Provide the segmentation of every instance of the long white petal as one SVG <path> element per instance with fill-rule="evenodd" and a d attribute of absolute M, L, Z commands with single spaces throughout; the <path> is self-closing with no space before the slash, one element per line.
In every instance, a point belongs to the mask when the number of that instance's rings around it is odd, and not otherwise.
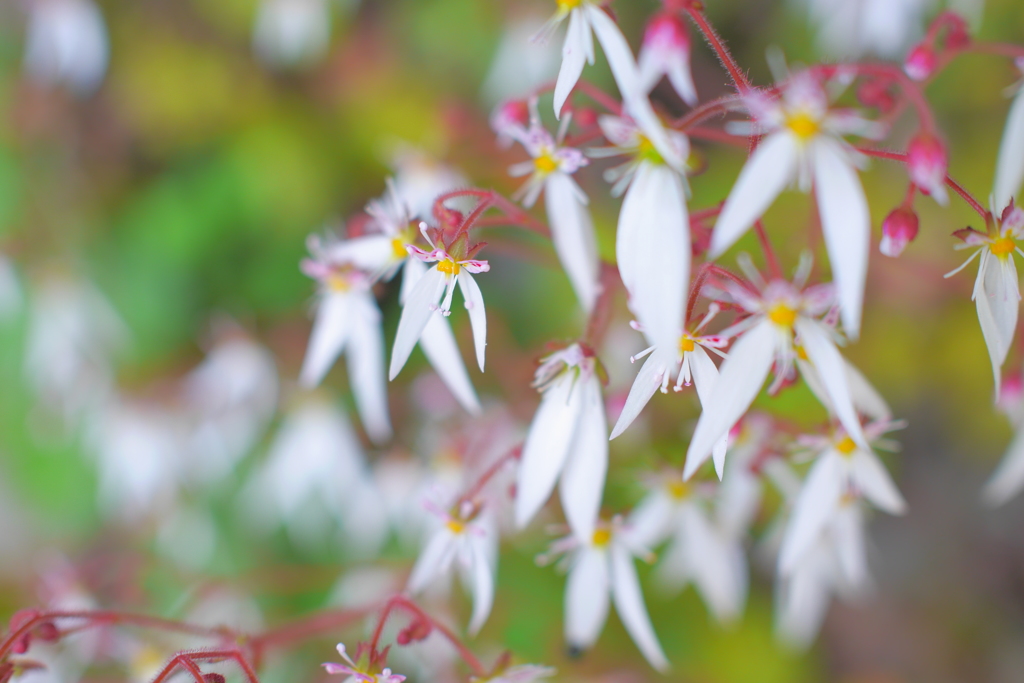
<path fill-rule="evenodd" d="M 408 590 L 412 593 L 417 593 L 421 591 L 449 566 L 457 549 L 456 544 L 456 539 L 447 529 L 441 529 L 435 533 L 420 555 L 411 573 L 408 586 Z"/>
<path fill-rule="evenodd" d="M 369 437 L 377 444 L 385 442 L 391 438 L 392 432 L 389 416 L 386 387 L 387 382 L 384 365 L 384 342 L 381 327 L 381 315 L 373 296 L 367 293 L 353 298 L 352 314 L 353 323 L 347 356 L 347 368 L 359 415 Z"/>
<path fill-rule="evenodd" d="M 616 259 L 620 276 L 626 289 L 631 295 L 635 290 L 636 279 L 643 267 L 637 253 L 639 235 L 644 227 L 655 224 L 657 217 L 654 211 L 654 203 L 650 197 L 653 186 L 650 178 L 655 166 L 648 162 L 642 162 L 638 167 L 631 183 L 625 194 L 618 218 L 616 238 Z"/>
<path fill-rule="evenodd" d="M 656 489 L 646 496 L 637 507 L 632 510 L 628 518 L 628 522 L 619 533 L 624 535 L 633 546 L 650 548 L 656 546 L 671 535 L 675 509 L 675 503 L 661 489 Z"/>
<path fill-rule="evenodd" d="M 471 574 L 473 598 L 473 609 L 468 631 L 471 636 L 477 634 L 489 615 L 493 604 L 494 592 L 494 572 L 492 568 L 487 546 L 488 538 L 472 534 L 467 538 L 471 555 Z"/>
<path fill-rule="evenodd" d="M 696 506 L 690 506 L 683 518 L 694 582 L 708 607 L 719 621 L 728 622 L 737 618 L 746 596 L 746 568 L 742 550 L 734 553 L 733 543 L 725 539 Z"/>
<path fill-rule="evenodd" d="M 1020 429 L 1014 436 L 1001 462 L 985 486 L 983 493 L 983 498 L 986 503 L 993 506 L 1002 505 L 1016 495 L 1024 485 L 1024 429 Z"/>
<path fill-rule="evenodd" d="M 868 573 L 862 514 L 860 507 L 855 502 L 841 506 L 836 515 L 833 525 L 835 544 L 840 567 L 848 584 L 852 587 L 864 586 L 868 579 Z"/>
<path fill-rule="evenodd" d="M 747 410 L 759 392 L 770 370 L 775 354 L 775 339 L 777 332 L 773 323 L 763 320 L 737 339 L 721 368 L 719 378 L 707 403 L 702 403 L 702 412 L 687 452 L 683 478 L 688 479 L 707 458 L 713 447 L 732 427 Z"/>
<path fill-rule="evenodd" d="M 458 280 L 465 302 L 465 306 L 468 311 L 474 340 L 475 351 L 480 371 L 484 372 L 487 325 L 485 308 L 482 294 L 474 278 L 467 272 L 462 272 Z"/>
<path fill-rule="evenodd" d="M 662 383 L 665 373 L 669 371 L 667 358 L 665 353 L 659 353 L 659 349 L 655 349 L 644 362 L 631 387 L 623 408 L 611 433 L 609 439 L 614 439 L 628 428 L 646 405 Z"/>
<path fill-rule="evenodd" d="M 701 345 L 695 345 L 689 359 L 693 382 L 703 406 L 709 400 L 719 376 L 718 369 Z M 720 480 L 724 477 L 725 459 L 728 448 L 728 432 L 715 443 L 712 449 L 712 456 L 716 472 Z"/>
<path fill-rule="evenodd" d="M 851 478 L 866 498 L 879 508 L 891 514 L 903 514 L 906 509 L 906 503 L 885 467 L 873 452 L 857 449 L 851 454 L 850 469 Z"/>
<path fill-rule="evenodd" d="M 814 550 L 814 555 L 793 573 L 791 577 L 784 579 L 781 594 L 778 624 L 780 637 L 794 646 L 804 648 L 809 646 L 819 630 L 828 608 L 831 588 L 827 572 L 830 570 L 823 566 L 827 559 L 820 555 L 827 550 L 819 548 Z"/>
<path fill-rule="evenodd" d="M 580 199 L 575 182 L 566 174 L 556 171 L 547 178 L 545 186 L 545 199 L 547 214 L 551 224 L 552 238 L 557 255 L 568 276 L 583 309 L 588 314 L 592 309 L 598 293 L 598 262 L 596 241 L 592 221 L 588 210 Z"/>
<path fill-rule="evenodd" d="M 419 340 L 421 348 L 432 366 L 463 408 L 472 415 L 480 415 L 481 409 L 476 393 L 470 380 L 449 323 L 443 316 L 437 315 L 431 317 Z"/>
<path fill-rule="evenodd" d="M 404 366 L 427 324 L 433 315 L 439 315 L 437 306 L 446 284 L 446 275 L 435 268 L 430 268 L 413 286 L 403 307 L 393 347 L 388 379 L 393 380 Z"/>
<path fill-rule="evenodd" d="M 822 138 L 814 144 L 814 169 L 815 187 L 825 243 L 833 272 L 844 330 L 849 337 L 856 338 L 859 332 L 870 243 L 871 220 L 865 195 L 856 171 L 837 144 Z"/>
<path fill-rule="evenodd" d="M 517 474 L 515 509 L 516 524 L 521 528 L 527 524 L 547 500 L 569 453 L 571 442 L 577 428 L 585 401 L 583 393 L 571 373 L 568 372 L 545 391 L 527 436 Z"/>
<path fill-rule="evenodd" d="M 575 389 L 582 394 L 581 412 L 560 480 L 560 496 L 564 512 L 571 529 L 584 542 L 591 540 L 598 516 L 603 493 L 608 461 L 608 444 L 607 427 L 600 385 L 596 376 L 592 376 Z"/>
<path fill-rule="evenodd" d="M 608 558 L 605 550 L 584 547 L 579 551 L 569 572 L 566 586 L 565 607 L 565 637 L 570 647 L 584 649 L 589 648 L 597 639 L 607 619 L 609 607 L 610 580 Z"/>
<path fill-rule="evenodd" d="M 644 656 L 655 669 L 662 672 L 668 670 L 669 664 L 655 633 L 646 609 L 632 557 L 625 547 L 613 542 L 610 547 L 612 595 L 616 610 L 624 626 Z"/>
<path fill-rule="evenodd" d="M 779 558 L 779 572 L 784 575 L 792 574 L 818 539 L 828 522 L 834 517 L 842 494 L 845 481 L 844 465 L 839 454 L 831 450 L 821 455 L 811 468 L 794 504 L 792 514 L 781 546 Z"/>
<path fill-rule="evenodd" d="M 570 12 L 568 28 L 562 50 L 562 60 L 554 91 L 554 111 L 556 118 L 560 118 L 561 110 L 566 100 L 582 73 L 586 59 L 586 43 L 588 38 L 586 34 L 590 29 L 580 10 L 576 9 Z"/>
<path fill-rule="evenodd" d="M 1020 301 L 1016 270 L 1012 255 L 1002 258 L 993 255 L 986 249 L 982 254 L 979 274 L 981 287 L 976 287 L 975 298 L 979 320 L 992 364 L 995 380 L 995 395 L 998 396 L 1001 379 L 1001 367 L 1011 346 L 1017 323 Z"/>
<path fill-rule="evenodd" d="M 324 254 L 331 263 L 338 264 L 351 264 L 362 270 L 370 272 L 378 271 L 394 261 L 395 257 L 395 251 L 392 245 L 392 238 L 386 235 L 374 234 L 344 240 L 324 247 Z"/>
<path fill-rule="evenodd" d="M 999 211 L 1006 207 L 1012 197 L 1018 196 L 1024 176 L 1024 87 L 1016 95 L 1010 109 L 999 150 L 993 193 L 994 208 Z"/>
<path fill-rule="evenodd" d="M 847 379 L 847 365 L 821 323 L 804 317 L 798 317 L 795 327 L 804 349 L 817 372 L 823 388 L 829 399 L 838 419 L 852 440 L 863 449 L 870 450 L 868 443 L 855 409 Z"/>
<path fill-rule="evenodd" d="M 713 232 L 708 257 L 715 260 L 734 243 L 766 210 L 780 193 L 792 180 L 796 172 L 799 150 L 796 142 L 792 136 L 784 132 L 771 135 L 764 139 L 744 166 L 724 205 Z"/>
<path fill-rule="evenodd" d="M 318 385 L 342 351 L 349 337 L 353 323 L 350 313 L 350 296 L 343 292 L 328 292 L 323 297 L 318 308 L 310 336 L 309 343 L 300 374 L 300 384 L 304 387 L 310 388 Z"/>
<path fill-rule="evenodd" d="M 888 420 L 892 418 L 892 411 L 883 397 L 857 368 L 844 359 L 846 366 L 846 376 L 853 403 L 857 410 L 873 420 Z"/>

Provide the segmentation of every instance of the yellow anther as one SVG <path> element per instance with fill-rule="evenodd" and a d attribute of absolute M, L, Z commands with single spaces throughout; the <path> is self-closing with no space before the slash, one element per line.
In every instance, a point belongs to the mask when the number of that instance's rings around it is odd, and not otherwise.
<path fill-rule="evenodd" d="M 557 170 L 559 166 L 558 162 L 553 157 L 550 153 L 543 153 L 543 154 L 535 158 L 534 161 L 535 168 L 538 173 L 545 175 L 549 174 Z"/>
<path fill-rule="evenodd" d="M 1009 237 L 1001 237 L 992 241 L 990 245 L 991 254 L 1001 257 L 1005 256 L 1013 252 L 1016 248 L 1014 240 Z"/>
<path fill-rule="evenodd" d="M 329 289 L 335 292 L 342 292 L 347 291 L 350 287 L 348 280 L 342 275 L 338 273 L 332 273 L 327 278 L 326 282 Z"/>
<path fill-rule="evenodd" d="M 442 260 L 437 263 L 437 268 L 440 272 L 451 275 L 458 275 L 461 269 L 460 265 L 456 262 L 451 260 Z"/>
<path fill-rule="evenodd" d="M 800 344 L 794 344 L 794 350 L 797 356 L 801 360 L 808 361 L 809 359 L 805 349 Z"/>
<path fill-rule="evenodd" d="M 786 117 L 786 126 L 800 139 L 805 142 L 817 135 L 819 128 L 819 121 L 805 112 L 800 112 Z"/>
<path fill-rule="evenodd" d="M 677 500 L 683 499 L 689 495 L 690 490 L 688 484 L 682 481 L 673 481 L 667 485 L 668 491 L 671 497 Z"/>
<path fill-rule="evenodd" d="M 406 249 L 404 240 L 397 238 L 393 238 L 391 241 L 391 245 L 394 258 L 399 259 L 403 259 L 409 255 Z"/>
<path fill-rule="evenodd" d="M 599 528 L 593 532 L 592 543 L 595 546 L 602 547 L 608 544 L 611 539 L 611 530 L 604 528 Z"/>
<path fill-rule="evenodd" d="M 577 7 L 578 7 L 582 4 L 582 0 L 556 0 L 557 6 L 560 13 L 566 13 Z"/>
<path fill-rule="evenodd" d="M 774 323 L 782 327 L 792 327 L 797 317 L 797 312 L 792 308 L 785 304 L 776 304 L 768 311 L 768 318 Z"/>
<path fill-rule="evenodd" d="M 640 134 L 637 155 L 638 160 L 646 160 L 658 165 L 665 164 L 664 159 L 649 138 Z"/>
<path fill-rule="evenodd" d="M 695 349 L 695 344 L 692 338 L 685 336 L 683 336 L 680 340 L 679 344 L 680 352 L 684 353 L 687 352 L 691 352 Z"/>
<path fill-rule="evenodd" d="M 455 519 L 449 519 L 446 523 L 446 527 L 454 534 L 461 534 L 465 529 L 465 525 L 461 522 Z"/>
<path fill-rule="evenodd" d="M 857 447 L 853 440 L 848 436 L 847 436 L 835 444 L 835 449 L 844 455 L 850 455 Z"/>

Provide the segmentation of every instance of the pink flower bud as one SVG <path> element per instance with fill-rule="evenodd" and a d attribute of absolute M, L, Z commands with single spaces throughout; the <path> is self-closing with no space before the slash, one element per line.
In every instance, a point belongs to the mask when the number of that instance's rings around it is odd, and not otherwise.
<path fill-rule="evenodd" d="M 654 15 L 647 25 L 643 40 L 642 48 L 668 52 L 684 52 L 688 57 L 690 49 L 690 40 L 686 25 L 677 14 L 665 12 Z"/>
<path fill-rule="evenodd" d="M 890 83 L 887 81 L 875 80 L 869 80 L 862 84 L 857 91 L 857 98 L 864 106 L 877 108 L 881 112 L 889 112 L 895 105 L 896 101 L 889 88 Z"/>
<path fill-rule="evenodd" d="M 909 242 L 917 236 L 919 228 L 919 218 L 911 208 L 902 206 L 892 211 L 885 219 L 882 226 L 883 236 L 879 246 L 882 254 L 891 257 L 899 257 Z"/>
<path fill-rule="evenodd" d="M 489 121 L 492 129 L 498 136 L 500 142 L 504 145 L 509 145 L 514 140 L 521 140 L 526 136 L 530 118 L 529 104 L 524 100 L 509 100 L 498 105 L 493 112 Z"/>
<path fill-rule="evenodd" d="M 910 78 L 917 81 L 921 81 L 925 80 L 932 75 L 937 67 L 938 58 L 933 48 L 926 44 L 922 43 L 912 48 L 905 61 L 904 66 L 904 70 Z"/>
<path fill-rule="evenodd" d="M 931 195 L 941 203 L 945 203 L 945 180 L 948 164 L 946 151 L 942 142 L 935 136 L 926 132 L 921 132 L 912 139 L 908 147 L 909 174 L 911 180 L 923 193 Z"/>

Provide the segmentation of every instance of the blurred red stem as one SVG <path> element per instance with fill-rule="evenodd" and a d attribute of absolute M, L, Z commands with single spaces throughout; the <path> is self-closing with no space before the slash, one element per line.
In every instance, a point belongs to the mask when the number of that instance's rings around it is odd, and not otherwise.
<path fill-rule="evenodd" d="M 497 459 L 463 495 L 458 502 L 469 501 L 476 497 L 487 483 L 510 461 L 518 459 L 521 455 L 523 445 L 521 444 L 516 446 Z"/>
<path fill-rule="evenodd" d="M 743 95 L 752 88 L 751 83 L 735 61 L 724 42 L 704 16 L 702 3 L 696 0 L 685 3 L 684 9 L 691 19 L 695 23 L 730 75 L 738 92 Z"/>
<path fill-rule="evenodd" d="M 773 278 L 781 279 L 783 277 L 781 268 L 776 254 L 766 234 L 762 220 L 759 219 L 754 222 L 754 228 L 765 256 L 768 267 Z"/>
<path fill-rule="evenodd" d="M 399 608 L 403 609 L 429 624 L 446 638 L 456 649 L 461 657 L 471 669 L 474 676 L 483 678 L 487 673 L 482 664 L 456 635 L 448 628 L 431 617 L 410 599 L 401 595 L 397 595 L 388 600 L 382 611 L 370 642 L 370 652 L 375 655 L 378 651 L 379 644 L 386 622 L 392 611 Z"/>

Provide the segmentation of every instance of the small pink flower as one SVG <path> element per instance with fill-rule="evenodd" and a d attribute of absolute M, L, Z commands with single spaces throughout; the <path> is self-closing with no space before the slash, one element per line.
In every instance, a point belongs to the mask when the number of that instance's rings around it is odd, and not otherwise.
<path fill-rule="evenodd" d="M 891 257 L 898 257 L 909 243 L 917 236 L 919 228 L 919 220 L 917 214 L 909 207 L 901 206 L 891 212 L 886 218 L 882 225 L 883 235 L 879 248 L 882 254 Z"/>
<path fill-rule="evenodd" d="M 948 199 L 945 187 L 945 179 L 948 165 L 946 149 L 942 142 L 933 134 L 926 132 L 921 132 L 913 138 L 908 147 L 909 171 L 911 179 L 922 192 L 931 196 L 938 202 L 943 205 L 947 204 Z"/>

